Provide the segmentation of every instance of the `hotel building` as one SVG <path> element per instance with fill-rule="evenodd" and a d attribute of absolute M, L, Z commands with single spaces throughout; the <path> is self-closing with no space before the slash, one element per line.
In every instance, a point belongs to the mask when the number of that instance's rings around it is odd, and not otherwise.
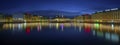
<path fill-rule="evenodd" d="M 92 14 L 91 19 L 93 22 L 113 22 L 117 23 L 120 22 L 120 10 L 117 8 L 112 8 L 114 9 L 109 9 L 102 11 L 97 11 L 96 13 Z"/>

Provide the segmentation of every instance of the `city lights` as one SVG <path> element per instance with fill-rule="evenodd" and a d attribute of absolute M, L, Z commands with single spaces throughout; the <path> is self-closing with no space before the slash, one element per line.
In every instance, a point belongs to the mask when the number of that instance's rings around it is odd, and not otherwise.
<path fill-rule="evenodd" d="M 63 22 L 61 23 L 66 22 L 91 22 L 96 23 L 94 22 L 108 23 L 120 23 L 120 12 L 119 8 L 112 8 L 114 9 L 109 9 L 101 11 L 97 11 L 97 13 L 89 14 L 82 14 L 82 15 L 71 18 L 66 18 L 64 15 L 64 14 L 52 17 L 48 18 L 44 16 L 31 14 L 27 13 L 24 14 L 23 18 L 18 18 L 14 17 L 11 15 L 7 16 L 3 16 L 5 15 L 3 14 L 0 15 L 1 19 L 0 17 L 1 22 L 14 22 L 12 23 L 17 22 L 27 22 L 25 23 L 30 22 L 57 22 L 55 23 Z"/>
<path fill-rule="evenodd" d="M 120 0 L 0 0 L 0 42 L 1 40 L 0 45 L 120 45 Z"/>

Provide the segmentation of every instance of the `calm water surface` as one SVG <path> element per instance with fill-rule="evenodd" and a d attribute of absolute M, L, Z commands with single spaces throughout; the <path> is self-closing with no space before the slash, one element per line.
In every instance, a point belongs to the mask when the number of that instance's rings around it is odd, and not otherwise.
<path fill-rule="evenodd" d="M 22 44 L 27 45 L 120 45 L 120 24 L 107 24 L 91 23 L 0 23 L 0 45 L 12 45 L 10 44 L 15 45 L 24 45 Z"/>

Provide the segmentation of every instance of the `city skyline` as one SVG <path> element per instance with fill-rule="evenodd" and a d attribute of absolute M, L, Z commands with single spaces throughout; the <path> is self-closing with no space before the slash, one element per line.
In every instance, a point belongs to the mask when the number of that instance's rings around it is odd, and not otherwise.
<path fill-rule="evenodd" d="M 0 0 L 0 36 L 0 41 L 1 41 L 0 45 L 38 45 L 120 45 L 120 4 L 120 0 Z"/>

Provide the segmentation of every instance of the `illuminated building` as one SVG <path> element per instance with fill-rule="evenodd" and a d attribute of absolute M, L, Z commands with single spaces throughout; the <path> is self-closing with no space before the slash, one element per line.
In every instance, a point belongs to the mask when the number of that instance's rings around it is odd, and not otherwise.
<path fill-rule="evenodd" d="M 28 13 L 25 13 L 24 16 L 24 20 L 28 20 L 26 21 L 33 19 L 31 17 L 33 16 Z"/>
<path fill-rule="evenodd" d="M 4 18 L 6 22 L 12 22 L 13 20 L 13 16 L 11 15 L 4 15 Z"/>
<path fill-rule="evenodd" d="M 0 19 L 3 19 L 4 18 L 3 14 L 0 14 Z"/>
<path fill-rule="evenodd" d="M 35 15 L 34 14 L 31 18 L 33 19 L 31 20 L 39 21 L 39 16 Z"/>
<path fill-rule="evenodd" d="M 42 16 L 34 15 L 27 13 L 25 13 L 24 18 L 24 20 L 28 21 L 26 22 L 38 21 L 48 21 L 46 20 L 47 18 Z"/>
<path fill-rule="evenodd" d="M 83 15 L 75 17 L 74 20 L 78 22 L 90 22 L 91 20 L 91 15 L 87 14 L 83 14 Z"/>
<path fill-rule="evenodd" d="M 81 15 L 83 16 L 83 20 L 86 22 L 90 22 L 91 20 L 91 15 L 87 14 L 83 14 L 85 15 Z"/>
<path fill-rule="evenodd" d="M 81 22 L 83 22 L 83 16 L 76 16 L 74 19 L 74 21 Z"/>
<path fill-rule="evenodd" d="M 71 19 L 69 18 L 67 18 L 62 15 L 63 16 L 56 16 L 55 19 L 54 17 L 52 21 L 55 22 L 71 22 Z"/>
<path fill-rule="evenodd" d="M 112 8 L 114 9 L 109 9 L 102 11 L 97 11 L 96 13 L 92 14 L 92 15 L 91 18 L 92 16 L 92 21 L 95 22 L 113 22 L 117 23 L 120 22 L 120 10 L 117 8 Z"/>

